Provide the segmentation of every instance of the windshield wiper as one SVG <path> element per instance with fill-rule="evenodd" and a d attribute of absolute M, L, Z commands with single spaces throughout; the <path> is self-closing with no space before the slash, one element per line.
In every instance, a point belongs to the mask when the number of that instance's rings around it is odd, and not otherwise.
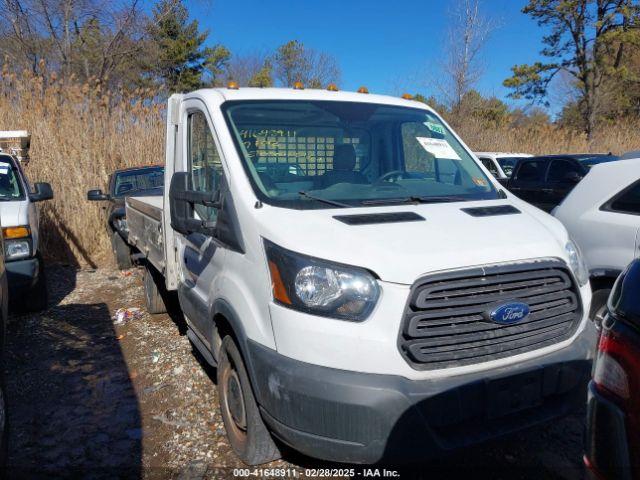
<path fill-rule="evenodd" d="M 469 198 L 458 196 L 433 196 L 431 197 L 413 196 L 408 197 L 383 199 L 365 200 L 360 203 L 366 205 L 400 204 L 420 204 L 437 203 L 454 202 L 469 201 Z"/>
<path fill-rule="evenodd" d="M 349 205 L 339 202 L 319 197 L 310 194 L 305 191 L 299 191 L 298 194 L 306 198 L 330 205 L 335 206 L 342 208 L 351 208 L 351 205 Z"/>

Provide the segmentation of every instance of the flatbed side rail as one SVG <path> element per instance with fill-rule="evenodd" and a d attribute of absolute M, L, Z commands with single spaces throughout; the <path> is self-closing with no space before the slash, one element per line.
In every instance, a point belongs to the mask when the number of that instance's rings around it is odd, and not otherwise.
<path fill-rule="evenodd" d="M 129 232 L 128 237 L 129 243 L 141 252 L 146 260 L 152 264 L 159 272 L 165 274 L 165 266 L 164 237 L 162 229 L 162 217 L 163 213 L 162 209 L 145 201 L 141 198 L 128 197 L 125 202 L 126 206 L 126 215 Z"/>

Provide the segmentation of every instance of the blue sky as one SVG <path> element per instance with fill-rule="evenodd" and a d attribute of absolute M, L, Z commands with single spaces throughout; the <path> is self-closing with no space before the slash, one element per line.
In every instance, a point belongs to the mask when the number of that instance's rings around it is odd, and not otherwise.
<path fill-rule="evenodd" d="M 198 19 L 202 27 L 210 30 L 209 44 L 220 43 L 239 54 L 248 54 L 258 51 L 269 52 L 288 40 L 297 39 L 309 46 L 336 56 L 342 71 L 341 89 L 354 90 L 364 84 L 374 93 L 397 94 L 404 91 L 437 94 L 432 81 L 438 74 L 438 68 L 443 59 L 449 11 L 452 7 L 452 0 L 407 0 L 403 2 L 384 0 L 324 0 L 320 1 L 300 0 L 225 0 L 203 1 L 187 1 L 192 17 Z M 538 60 L 543 31 L 528 17 L 520 12 L 526 0 L 484 0 L 482 6 L 485 15 L 495 20 L 500 26 L 492 35 L 483 53 L 486 65 L 486 70 L 477 87 L 484 95 L 494 95 L 506 100 L 507 91 L 502 85 L 502 81 L 509 76 L 511 66 L 518 63 L 528 63 Z"/>

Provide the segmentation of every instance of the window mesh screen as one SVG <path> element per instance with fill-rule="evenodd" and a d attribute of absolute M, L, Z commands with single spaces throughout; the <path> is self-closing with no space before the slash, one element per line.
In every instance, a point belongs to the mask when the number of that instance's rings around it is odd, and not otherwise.
<path fill-rule="evenodd" d="M 333 169 L 334 146 L 340 143 L 353 145 L 356 152 L 356 163 L 355 170 L 360 170 L 361 158 L 367 154 L 366 147 L 359 137 L 343 137 L 340 141 L 332 136 L 306 136 L 300 135 L 295 131 L 286 130 L 254 129 L 242 129 L 240 133 L 250 158 L 254 163 L 263 164 L 296 164 L 303 168 L 305 174 L 310 176 L 321 175 L 327 171 Z"/>

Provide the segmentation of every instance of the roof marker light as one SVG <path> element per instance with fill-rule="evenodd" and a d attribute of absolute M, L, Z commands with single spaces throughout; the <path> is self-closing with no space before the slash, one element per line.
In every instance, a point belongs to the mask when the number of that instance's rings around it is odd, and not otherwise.
<path fill-rule="evenodd" d="M 336 84 L 335 83 L 331 83 L 327 86 L 327 90 L 330 91 L 335 92 L 339 90 Z"/>
<path fill-rule="evenodd" d="M 400 97 L 406 100 L 413 100 L 413 95 L 412 95 L 408 93 L 405 93 Z"/>
<path fill-rule="evenodd" d="M 293 85 L 293 89 L 299 90 L 303 90 L 304 88 L 304 84 L 300 81 L 296 81 Z"/>
<path fill-rule="evenodd" d="M 233 81 L 229 81 L 227 84 L 227 88 L 230 89 L 235 89 L 235 90 L 239 89 L 237 82 Z"/>
<path fill-rule="evenodd" d="M 364 86 L 361 86 L 357 91 L 357 93 L 368 94 L 369 92 L 368 88 Z"/>

